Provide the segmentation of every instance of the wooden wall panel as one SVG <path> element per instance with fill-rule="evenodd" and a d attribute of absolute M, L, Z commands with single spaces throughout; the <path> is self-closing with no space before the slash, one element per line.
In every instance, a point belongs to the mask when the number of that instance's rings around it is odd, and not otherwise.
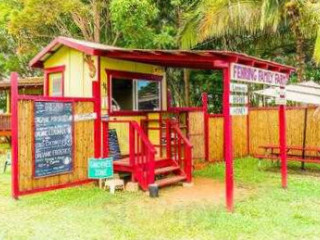
<path fill-rule="evenodd" d="M 248 141 L 247 134 L 247 116 L 233 116 L 232 119 L 233 142 L 234 149 L 233 153 L 235 158 L 239 158 L 244 157 L 248 155 L 248 146 L 247 139 Z"/>
<path fill-rule="evenodd" d="M 111 129 L 115 129 L 117 133 L 121 155 L 128 155 L 129 153 L 129 123 L 110 123 L 109 128 Z M 125 120 L 136 121 L 140 126 L 140 122 L 142 119 L 146 119 L 145 116 L 132 116 L 130 117 L 116 117 L 116 121 L 117 120 Z M 111 120 L 114 119 L 113 117 Z"/>
<path fill-rule="evenodd" d="M 262 145 L 267 145 L 272 144 L 277 146 L 279 138 L 278 131 L 279 127 L 278 120 L 278 110 L 254 110 L 249 112 L 249 124 L 250 128 L 249 132 L 250 152 L 252 155 L 257 154 L 262 154 L 265 152 L 258 147 Z"/>
<path fill-rule="evenodd" d="M 193 146 L 193 158 L 197 160 L 197 159 L 202 160 L 205 158 L 205 146 L 204 125 L 204 116 L 203 112 L 189 112 L 189 120 L 188 118 L 189 124 L 189 137 L 190 141 Z"/>
<path fill-rule="evenodd" d="M 87 179 L 87 169 L 88 159 L 94 156 L 94 121 L 76 122 L 74 126 L 74 143 L 73 166 L 73 170 L 71 173 L 61 174 L 55 176 L 36 178 L 33 177 L 33 162 L 34 140 L 33 136 L 34 130 L 34 106 L 33 101 L 20 100 L 18 103 L 18 125 L 19 133 L 18 140 L 19 182 L 19 189 L 21 192 L 33 190 L 40 188 L 44 188 L 71 183 Z M 75 114 L 84 113 L 92 113 L 94 108 L 93 103 L 79 102 L 74 104 L 74 110 Z"/>
<path fill-rule="evenodd" d="M 267 109 L 263 110 L 250 110 L 250 155 L 260 154 L 264 154 L 264 150 L 259 148 L 259 146 L 264 145 L 278 145 L 279 132 L 278 113 L 278 109 Z M 286 111 L 287 129 L 287 145 L 294 146 L 302 146 L 303 142 L 304 116 L 304 109 L 289 109 Z M 314 132 L 315 126 L 309 126 L 308 131 Z M 308 118 L 310 123 L 310 115 Z"/>
<path fill-rule="evenodd" d="M 209 160 L 212 161 L 222 161 L 224 157 L 223 150 L 224 135 L 223 134 L 223 118 L 219 117 L 215 118 L 209 118 L 208 129 L 209 127 Z"/>

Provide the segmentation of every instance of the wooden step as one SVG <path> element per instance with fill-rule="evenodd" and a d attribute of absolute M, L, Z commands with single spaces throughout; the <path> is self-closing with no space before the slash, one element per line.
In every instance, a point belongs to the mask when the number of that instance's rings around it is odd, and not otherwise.
<path fill-rule="evenodd" d="M 186 179 L 186 176 L 182 175 L 177 175 L 179 176 L 175 176 L 162 179 L 155 181 L 155 185 L 156 184 L 159 186 L 157 187 L 161 187 L 169 185 L 176 183 L 177 183 Z"/>
<path fill-rule="evenodd" d="M 167 167 L 159 168 L 155 170 L 155 174 L 158 175 L 171 172 L 181 169 L 177 166 L 169 166 Z"/>

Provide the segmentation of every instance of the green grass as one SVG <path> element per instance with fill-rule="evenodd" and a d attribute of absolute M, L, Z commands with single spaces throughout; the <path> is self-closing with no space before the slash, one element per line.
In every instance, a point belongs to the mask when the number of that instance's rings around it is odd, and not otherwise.
<path fill-rule="evenodd" d="M 319 239 L 320 233 L 320 166 L 307 165 L 308 171 L 301 171 L 298 164 L 290 164 L 289 179 L 289 187 L 286 191 L 280 188 L 280 176 L 278 166 L 267 161 L 259 163 L 257 159 L 248 158 L 235 161 L 235 175 L 237 187 L 246 192 L 245 197 L 237 198 L 234 214 L 227 213 L 222 204 L 200 203 L 185 205 L 175 205 L 171 206 L 154 202 L 142 193 L 131 194 L 126 192 L 111 195 L 92 186 L 79 187 L 24 197 L 17 201 L 12 200 L 9 195 L 10 173 L 0 174 L 0 239 L 87 239 L 191 239 Z M 223 182 L 224 174 L 224 168 L 223 164 L 209 166 L 205 169 L 195 173 L 196 177 L 205 177 L 217 179 Z"/>

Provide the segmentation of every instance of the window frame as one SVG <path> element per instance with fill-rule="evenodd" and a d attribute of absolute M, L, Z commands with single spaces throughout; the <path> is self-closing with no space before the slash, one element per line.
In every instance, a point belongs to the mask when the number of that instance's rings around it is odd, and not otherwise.
<path fill-rule="evenodd" d="M 61 85 L 61 91 L 62 95 L 60 96 L 53 96 L 56 97 L 64 97 L 65 95 L 64 91 L 65 77 L 65 66 L 63 65 L 64 66 L 59 66 L 55 67 L 47 68 L 43 71 L 45 71 L 45 77 L 44 92 L 45 96 L 50 96 L 50 75 L 53 74 L 61 73 L 62 74 Z"/>
<path fill-rule="evenodd" d="M 119 115 L 131 115 L 144 114 L 147 112 L 158 112 L 162 111 L 163 107 L 163 102 L 162 104 L 163 98 L 163 86 L 162 84 L 163 76 L 151 74 L 140 73 L 134 72 L 118 71 L 110 70 L 106 70 L 107 76 L 107 83 L 108 87 L 107 92 L 108 110 L 108 114 L 112 116 Z M 133 96 L 132 100 L 133 102 L 133 106 L 135 105 L 134 101 L 135 102 L 137 98 L 137 93 L 134 81 L 138 80 L 142 80 L 159 82 L 159 110 L 125 110 L 113 111 L 111 106 L 112 106 L 111 102 L 112 98 L 112 82 L 114 78 L 118 78 L 127 79 L 133 81 Z"/>

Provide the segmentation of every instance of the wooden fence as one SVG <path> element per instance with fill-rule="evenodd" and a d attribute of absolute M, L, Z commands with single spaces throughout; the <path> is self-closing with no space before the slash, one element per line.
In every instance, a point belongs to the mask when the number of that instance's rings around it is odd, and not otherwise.
<path fill-rule="evenodd" d="M 223 143 L 224 141 L 223 129 L 223 125 L 224 121 L 222 115 L 210 115 L 208 119 L 209 123 L 208 122 L 209 135 L 208 139 L 209 153 L 209 161 L 222 161 L 224 157 Z M 247 134 L 248 134 L 247 123 L 248 120 L 246 116 L 242 117 L 242 116 L 233 117 L 232 125 L 233 129 L 233 137 L 234 157 L 236 158 L 243 157 L 248 155 Z"/>
<path fill-rule="evenodd" d="M 12 127 L 12 195 L 15 199 L 22 195 L 51 190 L 87 183 L 91 181 L 87 178 L 88 164 L 88 159 L 95 156 L 96 134 L 95 129 L 95 125 L 99 119 L 94 120 L 96 117 L 85 118 L 94 114 L 97 101 L 93 98 L 44 97 L 40 96 L 30 96 L 18 95 L 17 81 L 18 75 L 14 73 L 11 79 Z M 47 166 L 53 167 L 57 170 L 51 172 L 47 172 Z M 40 139 L 47 139 L 44 141 L 39 141 L 39 134 L 41 135 Z M 66 112 L 61 113 L 61 109 L 67 109 Z M 44 156 L 50 156 L 48 162 Z M 53 114 L 48 116 L 48 111 Z"/>
<path fill-rule="evenodd" d="M 43 189 L 49 189 L 52 187 L 63 186 L 81 182 L 88 180 L 87 176 L 88 166 L 88 159 L 94 156 L 94 121 L 86 121 L 74 122 L 73 146 L 72 172 L 67 173 L 37 178 L 34 175 L 34 114 L 35 112 L 33 100 L 18 100 L 18 127 L 19 131 L 18 136 L 18 156 L 19 166 L 18 170 L 19 188 L 20 195 L 31 193 Z M 94 108 L 93 102 L 77 102 L 73 101 L 74 114 L 79 114 L 92 113 Z"/>
<path fill-rule="evenodd" d="M 277 145 L 279 144 L 279 125 L 278 108 L 271 107 L 269 108 L 251 108 L 248 116 L 241 116 L 233 117 L 232 126 L 233 124 L 233 137 L 234 157 L 237 158 L 249 155 L 262 154 L 263 150 L 259 146 L 272 144 Z M 315 147 L 320 145 L 320 114 L 315 113 L 316 109 L 313 107 L 307 109 L 303 107 L 288 107 L 286 111 L 287 127 L 287 145 L 296 146 L 303 146 L 304 135 L 305 137 L 305 146 Z M 223 161 L 223 115 L 209 115 L 208 121 L 209 139 L 208 137 L 209 155 L 209 161 Z M 305 136 L 304 133 L 304 129 L 306 129 Z M 305 116 L 306 111 L 307 112 L 306 119 Z"/>

